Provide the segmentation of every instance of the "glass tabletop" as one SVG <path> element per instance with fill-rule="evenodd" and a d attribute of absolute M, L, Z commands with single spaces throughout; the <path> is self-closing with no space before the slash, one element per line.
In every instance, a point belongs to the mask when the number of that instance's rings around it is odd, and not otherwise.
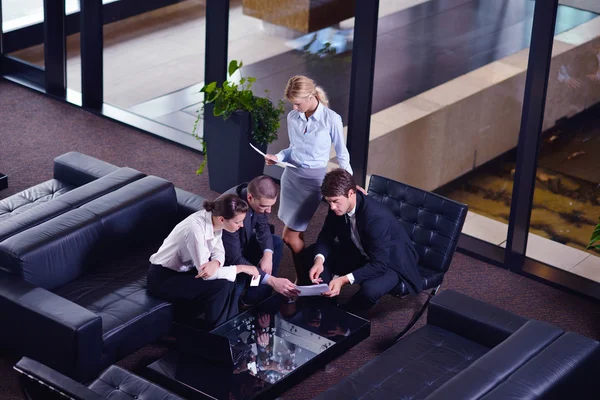
<path fill-rule="evenodd" d="M 277 382 L 288 374 L 345 338 L 368 322 L 354 315 L 346 313 L 335 306 L 329 300 L 317 298 L 302 298 L 290 304 L 279 296 L 273 296 L 269 300 L 214 329 L 211 333 L 227 337 L 230 343 L 235 373 L 247 373 L 271 384 Z"/>
<path fill-rule="evenodd" d="M 183 389 L 188 397 L 194 391 L 215 398 L 244 399 L 269 398 L 286 390 L 307 375 L 295 373 L 299 368 L 309 373 L 311 368 L 320 368 L 368 336 L 370 331 L 370 322 L 340 309 L 329 299 L 318 297 L 307 297 L 291 302 L 279 295 L 275 295 L 265 301 L 210 331 L 210 335 L 223 338 L 223 347 L 229 345 L 229 351 L 220 349 L 219 354 L 228 353 L 223 359 L 232 357 L 228 367 L 202 357 L 212 349 L 205 349 L 170 354 L 150 365 L 150 369 L 169 379 L 168 383 L 171 390 Z M 179 385 L 172 385 L 175 380 Z"/>

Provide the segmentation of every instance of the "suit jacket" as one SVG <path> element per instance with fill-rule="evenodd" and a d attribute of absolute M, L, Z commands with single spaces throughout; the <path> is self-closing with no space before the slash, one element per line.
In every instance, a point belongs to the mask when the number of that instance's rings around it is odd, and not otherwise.
<path fill-rule="evenodd" d="M 422 280 L 417 268 L 418 260 L 418 255 L 406 231 L 390 210 L 384 205 L 357 191 L 357 200 L 355 218 L 361 244 L 369 260 L 363 265 L 352 272 L 357 284 L 384 274 L 388 268 L 394 269 L 406 284 L 411 294 L 416 294 L 422 290 Z M 315 248 L 315 254 L 322 254 L 327 258 L 337 237 L 342 249 L 358 250 L 351 238 L 350 228 L 346 221 L 346 215 L 338 216 L 330 210 L 317 240 Z"/>
<path fill-rule="evenodd" d="M 234 233 L 223 231 L 222 238 L 225 251 L 225 265 L 253 265 L 243 257 L 243 253 L 253 234 L 255 233 L 257 240 L 262 251 L 269 249 L 273 251 L 274 247 L 267 214 L 255 212 L 250 208 L 244 220 L 243 227 Z M 229 194 L 235 194 L 245 201 L 247 201 L 247 189 L 248 183 L 243 183 L 223 193 L 220 197 Z"/>

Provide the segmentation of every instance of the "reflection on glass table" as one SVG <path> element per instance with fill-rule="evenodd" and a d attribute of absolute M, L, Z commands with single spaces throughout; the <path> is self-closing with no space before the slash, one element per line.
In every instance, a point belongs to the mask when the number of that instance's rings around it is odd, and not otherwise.
<path fill-rule="evenodd" d="M 316 370 L 322 367 L 370 335 L 370 322 L 337 308 L 329 299 L 319 297 L 301 298 L 291 304 L 280 295 L 275 295 L 209 332 L 195 330 L 181 325 L 182 332 L 177 336 L 178 350 L 170 353 L 148 366 L 152 379 L 161 385 L 187 398 L 247 399 L 274 398 Z"/>

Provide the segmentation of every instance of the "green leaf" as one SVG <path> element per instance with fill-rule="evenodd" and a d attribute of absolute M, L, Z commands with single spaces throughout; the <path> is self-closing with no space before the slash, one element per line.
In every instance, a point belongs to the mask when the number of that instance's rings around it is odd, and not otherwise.
<path fill-rule="evenodd" d="M 228 70 L 229 76 L 232 76 L 240 67 L 241 69 L 241 65 L 238 66 L 238 64 L 237 60 L 233 60 L 229 62 Z"/>
<path fill-rule="evenodd" d="M 209 93 L 213 93 L 215 89 L 217 84 L 216 82 L 213 82 L 209 84 L 204 86 L 201 90 L 201 92 Z"/>
<path fill-rule="evenodd" d="M 253 83 L 257 80 L 256 79 L 255 77 L 248 77 L 247 80 L 248 82 Z"/>

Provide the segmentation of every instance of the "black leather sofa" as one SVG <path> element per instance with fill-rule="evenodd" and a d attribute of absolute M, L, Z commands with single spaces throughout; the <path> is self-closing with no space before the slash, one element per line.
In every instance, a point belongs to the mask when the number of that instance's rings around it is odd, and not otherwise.
<path fill-rule="evenodd" d="M 184 400 L 161 387 L 113 364 L 87 387 L 34 360 L 24 357 L 13 367 L 19 374 L 19 379 L 23 395 L 26 400 L 62 400 L 66 399 L 79 400 L 132 400 L 136 399 L 161 400 Z"/>
<path fill-rule="evenodd" d="M 73 151 L 56 158 L 54 164 L 54 178 L 0 202 L 0 350 L 33 358 L 73 378 L 83 381 L 95 378 L 102 369 L 165 334 L 171 329 L 173 316 L 172 304 L 147 295 L 145 280 L 149 257 L 176 223 L 201 207 L 203 198 L 175 188 L 169 181 L 128 168 L 121 168 Z"/>
<path fill-rule="evenodd" d="M 527 319 L 451 290 L 446 290 L 433 298 L 429 307 L 426 325 L 403 338 L 387 350 L 344 379 L 315 398 L 320 400 L 345 399 L 432 399 L 475 399 L 498 400 L 513 399 L 597 399 L 600 392 L 600 383 L 596 377 L 600 367 L 600 346 L 598 342 L 572 332 L 566 332 L 547 323 Z"/>

